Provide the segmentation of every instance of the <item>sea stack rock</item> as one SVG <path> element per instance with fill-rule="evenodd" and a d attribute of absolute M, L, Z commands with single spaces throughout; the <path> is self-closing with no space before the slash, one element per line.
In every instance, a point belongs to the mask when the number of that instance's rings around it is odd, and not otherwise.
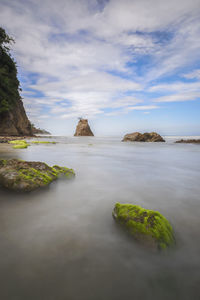
<path fill-rule="evenodd" d="M 88 123 L 88 120 L 86 119 L 80 119 L 76 128 L 76 132 L 75 132 L 74 136 L 94 136 L 93 132 L 92 132 Z"/>
<path fill-rule="evenodd" d="M 124 142 L 124 141 L 141 142 L 165 142 L 165 141 L 160 135 L 155 132 L 147 133 L 142 134 L 138 132 L 133 132 L 135 133 L 127 134 L 125 135 L 122 141 Z"/>

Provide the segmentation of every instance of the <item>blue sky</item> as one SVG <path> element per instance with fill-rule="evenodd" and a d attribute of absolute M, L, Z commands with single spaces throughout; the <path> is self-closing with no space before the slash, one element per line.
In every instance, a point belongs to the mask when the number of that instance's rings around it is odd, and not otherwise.
<path fill-rule="evenodd" d="M 88 118 L 96 135 L 121 135 L 128 132 L 139 131 L 156 131 L 162 134 L 185 135 L 196 135 L 200 134 L 200 4 L 200 0 L 112 0 L 108 1 L 94 0 L 45 0 L 41 1 L 31 0 L 0 0 L 0 26 L 4 27 L 10 35 L 14 37 L 16 42 L 13 48 L 13 53 L 18 65 L 19 77 L 23 91 L 22 96 L 27 113 L 30 119 L 36 126 L 50 130 L 54 134 L 73 135 L 78 117 Z"/>

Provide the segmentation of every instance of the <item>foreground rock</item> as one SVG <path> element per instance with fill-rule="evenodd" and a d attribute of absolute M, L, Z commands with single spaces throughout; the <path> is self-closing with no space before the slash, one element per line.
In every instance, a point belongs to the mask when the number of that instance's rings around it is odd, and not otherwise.
<path fill-rule="evenodd" d="M 189 143 L 196 144 L 200 144 L 200 139 L 188 139 L 186 140 L 182 139 L 175 142 L 176 143 Z"/>
<path fill-rule="evenodd" d="M 142 142 L 165 142 L 165 141 L 160 135 L 155 132 L 147 133 L 142 134 L 138 132 L 133 132 L 135 133 L 127 134 L 125 135 L 122 141 L 131 141 L 135 142 L 133 141 Z"/>
<path fill-rule="evenodd" d="M 145 209 L 137 205 L 125 204 L 116 203 L 115 207 L 113 211 L 113 216 L 116 221 L 121 225 L 138 241 L 152 249 L 164 249 L 168 247 L 173 245 L 175 241 L 173 234 L 173 230 L 170 224 L 165 217 L 160 214 L 159 212 Z"/>
<path fill-rule="evenodd" d="M 93 132 L 92 132 L 88 123 L 88 120 L 86 119 L 80 119 L 76 128 L 76 132 L 75 132 L 74 136 L 94 136 Z"/>
<path fill-rule="evenodd" d="M 40 162 L 31 162 L 23 161 L 15 159 L 9 160 L 0 160 L 0 185 L 7 189 L 15 191 L 28 192 L 40 188 L 47 186 L 53 181 L 61 177 L 69 179 L 75 176 L 73 169 L 69 169 L 65 167 L 61 167 L 54 165 L 56 166 L 51 167 L 44 163 Z"/>

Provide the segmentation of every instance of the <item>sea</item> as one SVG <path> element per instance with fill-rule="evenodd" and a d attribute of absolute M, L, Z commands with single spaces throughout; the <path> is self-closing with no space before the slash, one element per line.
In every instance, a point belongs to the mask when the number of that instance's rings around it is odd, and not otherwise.
<path fill-rule="evenodd" d="M 9 144 L 0 144 L 0 159 L 16 158 L 31 161 L 43 161 L 52 166 L 56 164 L 75 169 L 76 175 L 74 180 L 57 180 L 46 189 L 25 194 L 8 192 L 0 187 L 0 299 L 5 300 L 143 300 L 200 300 L 200 144 L 175 144 L 176 139 L 192 137 L 166 136 L 166 143 L 153 143 L 121 142 L 121 137 L 67 137 L 53 136 L 43 138 L 42 141 L 56 141 L 56 144 L 33 144 L 26 149 L 14 149 Z M 145 208 L 160 211 L 173 225 L 176 242 L 175 247 L 163 252 L 154 252 L 139 244 L 116 224 L 112 217 L 112 211 L 116 202 L 140 205 Z"/>

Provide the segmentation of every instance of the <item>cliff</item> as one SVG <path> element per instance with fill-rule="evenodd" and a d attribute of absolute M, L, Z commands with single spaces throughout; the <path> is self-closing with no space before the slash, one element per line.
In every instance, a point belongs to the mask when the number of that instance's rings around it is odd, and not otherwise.
<path fill-rule="evenodd" d="M 80 119 L 76 128 L 76 132 L 75 132 L 74 136 L 94 136 L 93 132 L 92 132 L 88 123 L 88 120 L 86 119 Z"/>
<path fill-rule="evenodd" d="M 17 78 L 17 71 L 16 64 L 12 58 L 9 52 L 9 46 L 12 40 L 5 32 L 5 30 L 0 27 L 0 135 L 5 136 L 3 135 L 17 136 L 24 135 L 31 136 L 33 135 L 31 126 L 30 122 L 27 117 L 19 91 L 19 82 Z"/>

